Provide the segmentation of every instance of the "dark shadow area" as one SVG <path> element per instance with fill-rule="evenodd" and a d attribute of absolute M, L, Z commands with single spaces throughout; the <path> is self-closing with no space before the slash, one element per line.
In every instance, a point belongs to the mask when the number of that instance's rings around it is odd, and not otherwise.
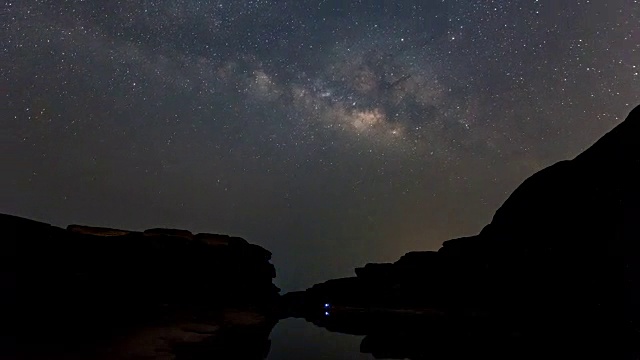
<path fill-rule="evenodd" d="M 141 232 L 71 225 L 65 229 L 9 215 L 0 215 L 0 226 L 3 230 L 1 262 L 1 358 L 28 358 L 41 359 L 64 358 L 112 359 L 157 358 L 186 359 L 207 358 L 213 353 L 230 358 L 263 359 L 269 348 L 268 336 L 277 319 L 274 310 L 280 294 L 272 282 L 276 272 L 270 261 L 271 253 L 240 238 L 211 234 L 192 234 L 186 230 L 152 229 Z"/>
<path fill-rule="evenodd" d="M 621 328 L 619 324 L 603 323 L 594 323 L 587 314 L 581 323 L 562 323 L 562 321 L 546 321 L 535 324 L 529 321 L 525 322 L 514 319 L 500 319 L 481 316 L 471 317 L 467 316 L 458 318 L 431 314 L 403 313 L 394 313 L 386 311 L 358 311 L 341 309 L 323 317 L 315 319 L 314 323 L 330 331 L 365 336 L 360 345 L 360 352 L 369 354 L 378 359 L 459 359 L 480 358 L 503 359 L 576 359 L 580 358 L 635 359 L 639 358 L 640 333 Z M 593 331 L 594 327 L 601 327 L 602 331 Z M 579 327 L 591 322 L 588 327 Z"/>
<path fill-rule="evenodd" d="M 244 318 L 235 323 L 217 319 L 186 319 L 182 322 L 169 323 L 129 324 L 127 328 L 114 326 L 107 329 L 91 327 L 71 331 L 62 327 L 54 326 L 48 327 L 38 324 L 42 336 L 34 337 L 20 336 L 12 352 L 4 351 L 1 359 L 178 359 L 237 359 L 258 360 L 265 359 L 268 355 L 270 347 L 269 335 L 276 322 L 268 321 L 256 314 L 236 312 L 233 316 Z"/>

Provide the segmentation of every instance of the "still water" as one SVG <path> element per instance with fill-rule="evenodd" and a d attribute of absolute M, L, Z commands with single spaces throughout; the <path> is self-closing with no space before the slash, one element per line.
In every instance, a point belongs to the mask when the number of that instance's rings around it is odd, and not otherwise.
<path fill-rule="evenodd" d="M 375 358 L 368 354 L 363 354 L 359 351 L 361 342 L 364 337 L 330 332 L 323 328 L 318 327 L 302 319 L 289 319 L 281 320 L 272 331 L 270 338 L 271 340 L 271 347 L 267 359 L 272 360 L 279 360 L 302 359 L 313 360 L 317 359 L 330 360 L 370 360 Z"/>

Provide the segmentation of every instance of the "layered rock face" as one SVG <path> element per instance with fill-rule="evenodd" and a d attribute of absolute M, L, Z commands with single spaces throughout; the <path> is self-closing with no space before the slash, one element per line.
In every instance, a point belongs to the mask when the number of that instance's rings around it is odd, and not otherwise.
<path fill-rule="evenodd" d="M 640 210 L 640 106 L 629 115 L 626 120 L 573 160 L 560 162 L 533 175 L 516 190 L 496 213 L 491 223 L 476 236 L 446 241 L 438 251 L 410 252 L 392 264 L 369 264 L 356 270 L 356 277 L 331 280 L 301 292 L 284 295 L 290 315 L 317 319 L 322 317 L 324 303 L 329 303 L 331 308 L 390 309 L 439 309 L 448 314 L 465 315 L 489 314 L 508 319 L 541 323 L 553 318 L 554 324 L 563 323 L 574 327 L 585 323 L 589 328 L 621 322 L 637 329 L 639 316 Z"/>
<path fill-rule="evenodd" d="M 250 309 L 263 313 L 269 313 L 278 297 L 279 289 L 271 282 L 275 275 L 270 252 L 241 238 L 210 234 L 194 234 L 184 230 L 152 229 L 140 232 L 72 225 L 64 229 L 47 224 L 7 215 L 0 215 L 0 226 L 3 230 L 2 239 L 2 308 L 24 327 L 27 320 L 37 321 L 31 325 L 49 321 L 77 324 L 130 322 L 136 319 L 153 319 L 162 314 L 183 310 L 203 309 L 209 312 L 228 307 Z"/>

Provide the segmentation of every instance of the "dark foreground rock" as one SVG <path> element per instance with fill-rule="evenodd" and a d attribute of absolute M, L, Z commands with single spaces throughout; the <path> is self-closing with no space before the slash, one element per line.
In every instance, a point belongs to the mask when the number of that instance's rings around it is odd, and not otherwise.
<path fill-rule="evenodd" d="M 533 175 L 516 190 L 496 213 L 491 223 L 476 236 L 446 241 L 438 251 L 410 252 L 391 264 L 369 264 L 356 270 L 356 277 L 331 280 L 304 291 L 284 295 L 285 316 L 305 317 L 321 325 L 349 331 L 368 321 L 366 348 L 384 347 L 387 339 L 395 338 L 393 329 L 408 329 L 412 333 L 421 328 L 429 327 L 428 323 L 391 326 L 375 320 L 382 311 L 413 311 L 427 308 L 441 311 L 464 335 L 474 332 L 464 330 L 471 319 L 488 319 L 499 326 L 481 326 L 480 329 L 506 329 L 500 334 L 541 332 L 583 339 L 617 339 L 632 347 L 638 339 L 640 292 L 640 140 L 640 107 L 634 110 L 626 120 L 573 160 L 560 162 Z M 344 315 L 358 313 L 358 317 Z"/>
<path fill-rule="evenodd" d="M 45 349 L 43 356 L 49 358 L 66 346 L 73 348 L 85 342 L 88 350 L 114 346 L 124 334 L 140 333 L 152 338 L 159 333 L 163 339 L 207 339 L 205 348 L 218 348 L 233 341 L 215 342 L 214 338 L 234 338 L 237 333 L 259 334 L 262 342 L 268 342 L 268 335 L 275 322 L 273 310 L 279 297 L 279 289 L 271 282 L 275 276 L 274 266 L 270 263 L 271 253 L 240 238 L 210 234 L 193 234 L 186 230 L 152 229 L 142 232 L 72 225 L 65 229 L 9 215 L 0 215 L 1 242 L 1 300 L 3 351 L 13 345 L 13 355 L 19 350 Z M 168 341 L 169 347 L 181 353 L 189 353 L 194 341 Z M 188 330 L 189 326 L 206 330 L 202 333 Z M 110 358 L 123 358 L 121 354 Z"/>

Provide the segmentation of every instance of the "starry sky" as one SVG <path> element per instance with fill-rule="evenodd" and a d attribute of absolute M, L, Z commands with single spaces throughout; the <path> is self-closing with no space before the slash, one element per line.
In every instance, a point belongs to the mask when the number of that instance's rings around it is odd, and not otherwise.
<path fill-rule="evenodd" d="M 435 250 L 446 239 L 478 233 L 509 194 L 529 175 L 557 161 L 575 156 L 623 119 L 640 100 L 640 2 L 636 0 L 420 0 L 391 1 L 283 0 L 125 0 L 103 1 L 61 0 L 12 0 L 1 5 L 0 116 L 3 130 L 0 136 L 0 211 L 64 226 L 75 223 L 141 230 L 152 227 L 171 227 L 241 236 L 272 251 L 278 274 L 277 284 L 285 290 L 302 289 L 324 279 L 352 275 L 354 267 L 370 262 L 393 261 L 409 250 Z"/>

